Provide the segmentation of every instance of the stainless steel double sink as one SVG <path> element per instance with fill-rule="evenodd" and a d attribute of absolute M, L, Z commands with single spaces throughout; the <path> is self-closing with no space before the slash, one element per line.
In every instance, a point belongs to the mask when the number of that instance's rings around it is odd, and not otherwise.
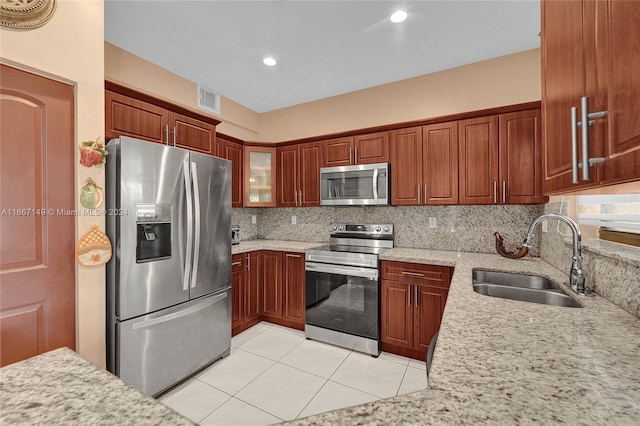
<path fill-rule="evenodd" d="M 545 277 L 538 276 L 496 271 L 491 271 L 480 269 L 472 269 L 473 288 L 475 292 L 489 296 L 542 304 L 578 308 L 583 307 L 568 295 L 553 282 Z"/>

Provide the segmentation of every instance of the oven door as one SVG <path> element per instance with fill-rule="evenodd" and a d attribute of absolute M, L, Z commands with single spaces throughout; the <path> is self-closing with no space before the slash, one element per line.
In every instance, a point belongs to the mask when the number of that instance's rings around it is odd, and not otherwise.
<path fill-rule="evenodd" d="M 352 335 L 379 340 L 379 278 L 378 269 L 365 268 L 348 266 L 306 262 L 306 324 Z"/>

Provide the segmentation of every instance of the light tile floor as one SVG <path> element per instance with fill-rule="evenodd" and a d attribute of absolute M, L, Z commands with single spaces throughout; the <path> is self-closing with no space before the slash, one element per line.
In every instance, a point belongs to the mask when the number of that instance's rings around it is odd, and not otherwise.
<path fill-rule="evenodd" d="M 419 390 L 426 387 L 425 363 L 383 352 L 378 358 L 346 349 L 306 339 L 303 332 L 263 322 L 233 337 L 230 356 L 216 363 L 159 398 L 162 402 L 200 425 L 267 425 L 373 401 Z"/>

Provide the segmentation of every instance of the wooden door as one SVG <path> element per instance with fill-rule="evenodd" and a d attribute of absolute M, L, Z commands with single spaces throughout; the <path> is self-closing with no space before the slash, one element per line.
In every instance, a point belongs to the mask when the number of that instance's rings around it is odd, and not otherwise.
<path fill-rule="evenodd" d="M 284 302 L 283 319 L 292 322 L 292 326 L 297 325 L 299 329 L 303 330 L 305 322 L 305 261 L 303 253 L 284 253 L 283 263 L 284 275 L 283 283 L 284 295 Z"/>
<path fill-rule="evenodd" d="M 205 154 L 215 155 L 216 126 L 196 119 L 171 112 L 169 115 L 170 131 L 171 133 L 170 144 Z"/>
<path fill-rule="evenodd" d="M 243 145 L 224 139 L 221 139 L 222 143 L 221 144 L 223 151 L 223 158 L 230 160 L 232 164 L 232 192 L 231 199 L 232 207 L 243 207 Z"/>
<path fill-rule="evenodd" d="M 423 199 L 425 204 L 439 205 L 458 204 L 458 135 L 456 121 L 438 124 L 424 126 L 422 131 L 423 173 Z"/>
<path fill-rule="evenodd" d="M 459 185 L 459 191 L 460 204 L 496 204 L 498 200 L 498 129 L 497 116 L 490 116 L 458 121 L 458 127 L 460 180 Z"/>
<path fill-rule="evenodd" d="M 280 207 L 295 207 L 299 205 L 298 195 L 299 157 L 299 145 L 292 145 L 277 148 L 277 198 L 278 200 L 277 205 Z"/>
<path fill-rule="evenodd" d="M 246 253 L 245 264 L 245 280 L 244 284 L 245 288 L 245 320 L 247 323 L 252 321 L 257 322 L 261 316 L 262 300 L 262 257 L 260 251 Z"/>
<path fill-rule="evenodd" d="M 264 317 L 271 317 L 277 319 L 282 319 L 282 252 L 266 250 L 262 251 L 262 263 L 263 267 L 262 282 L 263 293 L 262 294 L 262 313 Z"/>
<path fill-rule="evenodd" d="M 238 333 L 244 324 L 245 300 L 243 265 L 243 256 L 239 254 L 233 254 L 232 259 L 231 287 L 232 291 L 231 317 L 232 321 L 232 336 Z"/>
<path fill-rule="evenodd" d="M 368 164 L 385 162 L 389 161 L 389 132 L 379 132 L 370 134 L 358 135 L 354 136 L 354 154 L 355 164 Z"/>
<path fill-rule="evenodd" d="M 105 91 L 105 135 L 106 139 L 117 138 L 121 136 L 126 136 L 166 144 L 169 140 L 168 111 L 155 105 L 113 92 L 109 91 Z"/>
<path fill-rule="evenodd" d="M 445 288 L 418 285 L 414 286 L 415 295 L 413 328 L 413 349 L 426 352 L 430 343 L 432 338 L 439 329 L 449 289 Z"/>
<path fill-rule="evenodd" d="M 244 148 L 244 192 L 245 190 L 244 203 L 245 207 L 276 207 L 276 192 L 277 185 L 276 178 L 277 174 L 276 161 L 276 148 L 261 146 L 248 146 Z"/>
<path fill-rule="evenodd" d="M 413 307 L 411 301 L 413 288 L 410 284 L 387 280 L 382 280 L 381 311 L 381 339 L 383 343 L 394 345 L 407 348 L 411 348 L 413 344 L 412 333 L 413 335 Z"/>
<path fill-rule="evenodd" d="M 592 2 L 572 1 L 543 1 L 541 6 L 542 111 L 543 133 L 543 148 L 544 178 L 543 189 L 544 193 L 552 193 L 570 189 L 576 189 L 593 183 L 572 184 L 572 146 L 571 107 L 578 107 L 578 122 L 580 110 L 580 98 L 587 94 L 585 71 L 586 60 L 585 55 L 589 54 L 584 30 L 589 27 L 589 9 L 584 7 Z M 578 159 L 581 151 L 580 132 L 578 128 Z M 583 22 L 587 22 L 587 27 L 583 27 Z M 597 182 L 598 176 L 592 176 Z"/>
<path fill-rule="evenodd" d="M 597 42 L 598 86 L 598 96 L 590 100 L 590 112 L 608 110 L 608 117 L 595 119 L 595 126 L 590 128 L 592 143 L 598 144 L 598 138 L 603 139 L 605 161 L 602 179 L 604 183 L 620 182 L 640 178 L 640 82 L 640 1 L 609 1 L 596 2 L 597 11 Z M 604 87 L 606 91 L 600 89 Z"/>
<path fill-rule="evenodd" d="M 337 166 L 347 166 L 353 164 L 353 137 L 347 137 L 343 138 L 339 138 L 323 141 L 324 151 L 324 167 Z"/>
<path fill-rule="evenodd" d="M 320 206 L 320 170 L 322 163 L 322 144 L 317 141 L 312 143 L 306 143 L 299 146 L 299 192 L 299 205 L 306 207 Z"/>
<path fill-rule="evenodd" d="M 506 204 L 531 204 L 544 203 L 545 199 L 542 193 L 542 150 L 540 132 L 540 109 L 525 111 L 499 115 L 499 173 L 500 177 L 499 186 L 499 203 Z"/>
<path fill-rule="evenodd" d="M 422 127 L 413 127 L 411 128 L 401 129 L 392 131 L 390 135 L 391 143 L 391 185 L 392 205 L 414 205 L 423 204 L 422 195 L 423 156 L 422 149 L 422 140 L 423 138 Z"/>
<path fill-rule="evenodd" d="M 58 210 L 74 211 L 74 172 L 76 149 L 74 139 L 74 90 L 71 86 L 0 64 L 0 139 L 0 236 L 0 365 L 6 365 L 64 346 L 75 349 L 75 216 L 56 214 Z"/>

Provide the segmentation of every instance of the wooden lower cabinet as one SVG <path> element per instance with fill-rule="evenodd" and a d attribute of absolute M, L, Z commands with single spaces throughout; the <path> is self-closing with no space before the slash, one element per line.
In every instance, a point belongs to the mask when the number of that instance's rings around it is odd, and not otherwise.
<path fill-rule="evenodd" d="M 273 318 L 278 319 L 282 318 L 282 252 L 276 251 L 264 250 L 261 255 L 262 263 L 264 266 L 262 280 L 262 314 L 265 319 Z"/>
<path fill-rule="evenodd" d="M 382 261 L 381 309 L 381 330 L 382 350 L 389 352 L 422 360 L 426 360 L 426 354 L 431 340 L 439 328 L 443 313 L 449 288 L 452 268 L 441 266 Z M 399 277 L 401 281 L 395 279 Z"/>
<path fill-rule="evenodd" d="M 262 280 L 263 286 L 263 300 L 262 319 L 281 325 L 302 330 L 304 329 L 305 313 L 305 268 L 303 253 L 271 251 L 266 250 L 262 252 L 263 276 Z"/>
<path fill-rule="evenodd" d="M 284 272 L 283 287 L 284 291 L 283 296 L 283 319 L 296 325 L 296 328 L 304 329 L 305 317 L 305 262 L 304 253 L 285 253 L 283 259 L 283 268 Z"/>
<path fill-rule="evenodd" d="M 232 315 L 232 336 L 235 335 L 256 324 L 261 320 L 261 297 L 262 293 L 260 284 L 261 272 L 261 257 L 259 251 L 242 254 L 234 254 L 232 257 L 232 272 L 231 276 L 232 298 L 231 317 Z"/>

